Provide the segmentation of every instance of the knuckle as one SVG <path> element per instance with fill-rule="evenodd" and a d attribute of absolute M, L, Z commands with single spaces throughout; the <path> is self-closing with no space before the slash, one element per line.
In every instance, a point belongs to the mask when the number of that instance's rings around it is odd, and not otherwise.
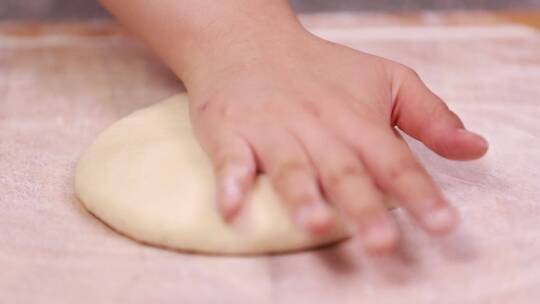
<path fill-rule="evenodd" d="M 220 105 L 220 101 L 218 98 L 214 97 L 209 97 L 195 104 L 195 112 L 200 114 L 207 113 L 211 111 L 216 108 L 219 103 Z"/>
<path fill-rule="evenodd" d="M 237 103 L 233 102 L 225 102 L 219 107 L 218 112 L 220 116 L 232 122 L 238 121 L 242 118 L 244 109 Z"/>
<path fill-rule="evenodd" d="M 341 184 L 348 179 L 353 178 L 358 178 L 364 176 L 362 168 L 358 164 L 350 163 L 347 163 L 340 165 L 329 171 L 326 178 L 329 185 L 335 186 Z"/>
<path fill-rule="evenodd" d="M 416 79 L 420 78 L 418 73 L 412 68 L 405 65 L 399 64 L 399 70 L 405 79 L 409 79 L 413 78 Z"/>
<path fill-rule="evenodd" d="M 355 216 L 361 220 L 365 220 L 375 216 L 381 212 L 381 211 L 380 207 L 374 204 L 367 205 L 365 204 L 358 204 L 363 206 L 359 207 L 358 206 Z"/>
<path fill-rule="evenodd" d="M 313 187 L 313 173 L 310 167 L 306 163 L 301 161 L 291 160 L 278 167 L 276 171 L 272 176 L 272 182 L 277 192 L 285 199 L 287 203 L 295 205 L 301 205 L 311 203 L 317 200 L 317 194 Z"/>
<path fill-rule="evenodd" d="M 308 165 L 304 162 L 299 160 L 290 160 L 285 162 L 277 168 L 274 174 L 274 179 L 278 181 L 286 180 L 288 177 L 302 174 L 306 175 L 311 174 L 311 170 L 310 170 Z"/>
<path fill-rule="evenodd" d="M 388 183 L 394 183 L 404 178 L 405 177 L 410 175 L 418 170 L 418 166 L 416 162 L 408 157 L 401 157 L 390 163 L 385 167 L 383 171 L 382 178 Z"/>
<path fill-rule="evenodd" d="M 375 215 L 381 213 L 381 206 L 379 202 L 375 200 L 369 200 L 365 199 L 364 201 L 351 201 L 341 204 L 344 211 L 353 219 L 358 221 L 362 221 Z"/>
<path fill-rule="evenodd" d="M 418 73 L 412 68 L 408 66 L 404 65 L 400 63 L 395 63 L 392 70 L 393 74 L 393 79 L 399 82 L 400 83 L 413 83 L 411 84 L 417 83 L 421 79 Z"/>
<path fill-rule="evenodd" d="M 449 109 L 449 108 L 443 101 L 436 103 L 435 104 L 432 111 L 431 120 L 435 120 L 443 118 L 447 116 L 451 116 L 457 118 L 457 115 Z"/>
<path fill-rule="evenodd" d="M 199 103 L 195 105 L 195 115 L 209 115 L 223 119 L 233 122 L 236 121 L 243 116 L 244 108 L 240 106 L 238 102 L 229 102 L 227 98 L 223 97 L 210 97 Z"/>
<path fill-rule="evenodd" d="M 429 111 L 429 118 L 425 120 L 422 124 L 422 130 L 429 130 L 432 126 L 437 124 L 441 122 L 446 122 L 450 121 L 452 123 L 457 123 L 458 125 L 462 125 L 461 121 L 458 115 L 451 111 L 447 105 L 441 99 L 440 102 L 434 103 Z"/>
<path fill-rule="evenodd" d="M 313 203 L 317 199 L 316 195 L 313 194 L 307 191 L 292 191 L 287 193 L 283 195 L 287 198 L 287 202 L 292 204 L 295 205 L 305 205 Z"/>

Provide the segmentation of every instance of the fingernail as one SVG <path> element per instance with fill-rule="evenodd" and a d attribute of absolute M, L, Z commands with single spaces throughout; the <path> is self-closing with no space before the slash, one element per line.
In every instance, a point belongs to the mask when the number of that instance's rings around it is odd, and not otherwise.
<path fill-rule="evenodd" d="M 434 210 L 427 212 L 423 218 L 423 221 L 430 230 L 434 232 L 445 232 L 451 229 L 455 225 L 456 221 L 456 216 L 455 211 L 451 208 L 445 207 L 441 207 Z"/>
<path fill-rule="evenodd" d="M 315 209 L 312 213 L 311 220 L 309 224 L 309 228 L 312 233 L 316 235 L 320 235 L 325 233 L 331 228 L 334 223 L 334 217 L 332 211 L 323 203 L 318 204 L 321 207 Z"/>
<path fill-rule="evenodd" d="M 360 236 L 366 249 L 373 251 L 378 251 L 388 249 L 392 247 L 395 244 L 397 236 L 395 225 L 393 222 L 385 217 L 380 217 L 382 218 L 373 222 L 368 226 L 366 231 Z"/>
<path fill-rule="evenodd" d="M 308 232 L 316 234 L 324 233 L 328 229 L 331 224 L 332 220 L 332 215 L 328 208 L 321 202 L 317 202 L 315 203 L 311 203 L 301 207 L 296 213 L 294 218 L 295 224 L 303 229 Z"/>
<path fill-rule="evenodd" d="M 238 207 L 240 203 L 241 197 L 241 189 L 239 183 L 233 178 L 228 177 L 224 179 L 221 186 L 221 195 L 219 198 L 221 202 L 219 205 L 223 212 L 225 217 L 229 217 L 235 212 Z"/>
<path fill-rule="evenodd" d="M 481 140 L 481 144 L 482 148 L 487 150 L 489 147 L 489 142 L 484 138 L 485 137 L 479 136 Z"/>

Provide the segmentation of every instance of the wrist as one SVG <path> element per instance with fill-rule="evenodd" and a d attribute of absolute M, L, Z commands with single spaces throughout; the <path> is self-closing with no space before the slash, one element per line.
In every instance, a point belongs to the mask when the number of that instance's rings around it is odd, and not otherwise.
<path fill-rule="evenodd" d="M 250 14 L 246 14 L 227 19 L 222 22 L 212 22 L 205 26 L 199 26 L 184 37 L 185 39 L 179 40 L 171 46 L 168 61 L 172 68 L 188 87 L 198 77 L 234 64 L 243 65 L 248 65 L 259 57 L 270 52 L 289 47 L 294 42 L 303 37 L 307 37 L 308 32 L 303 27 L 289 7 L 276 7 L 260 16 L 254 16 Z"/>

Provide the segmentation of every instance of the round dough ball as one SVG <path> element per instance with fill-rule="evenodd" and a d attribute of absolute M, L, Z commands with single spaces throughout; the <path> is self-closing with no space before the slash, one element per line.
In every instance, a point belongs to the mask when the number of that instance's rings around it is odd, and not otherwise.
<path fill-rule="evenodd" d="M 241 212 L 232 224 L 224 223 L 215 206 L 213 173 L 210 162 L 193 135 L 189 118 L 187 95 L 177 95 L 150 107 L 136 112 L 117 122 L 104 131 L 83 155 L 77 165 L 75 181 L 76 193 L 89 211 L 118 231 L 141 242 L 182 250 L 215 254 L 254 254 L 282 252 L 312 248 L 347 238 L 345 226 L 340 221 L 332 232 L 320 237 L 313 237 L 301 231 L 292 222 L 285 206 L 275 195 L 267 179 L 263 175 L 257 179 L 254 189 Z"/>

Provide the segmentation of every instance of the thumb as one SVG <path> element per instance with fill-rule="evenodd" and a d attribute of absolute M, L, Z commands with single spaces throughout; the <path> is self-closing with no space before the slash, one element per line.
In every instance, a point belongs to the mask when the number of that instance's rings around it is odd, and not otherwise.
<path fill-rule="evenodd" d="M 466 160 L 479 158 L 486 153 L 489 144 L 483 137 L 465 129 L 463 124 L 459 117 L 453 112 L 448 107 L 438 96 L 431 92 L 416 73 L 409 68 L 400 66 L 400 71 L 395 73 L 394 84 L 396 88 L 394 95 L 394 105 L 392 113 L 392 121 L 402 130 L 423 143 L 429 148 L 438 154 L 449 159 Z"/>

